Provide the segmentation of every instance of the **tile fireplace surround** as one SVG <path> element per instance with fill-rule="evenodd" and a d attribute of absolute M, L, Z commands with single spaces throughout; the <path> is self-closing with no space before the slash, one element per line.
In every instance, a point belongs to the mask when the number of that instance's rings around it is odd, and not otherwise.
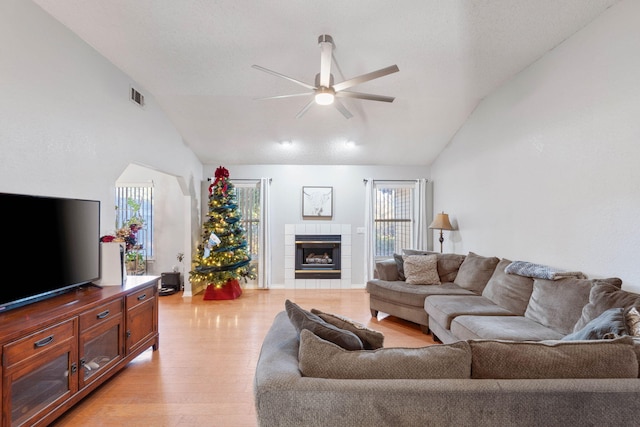
<path fill-rule="evenodd" d="M 334 223 L 322 224 L 316 223 L 314 224 L 285 224 L 285 256 L 284 260 L 285 274 L 285 279 L 284 288 L 289 289 L 349 289 L 352 287 L 351 280 L 351 247 L 352 245 L 351 224 L 332 224 Z M 341 279 L 295 279 L 295 235 L 341 235 Z"/>

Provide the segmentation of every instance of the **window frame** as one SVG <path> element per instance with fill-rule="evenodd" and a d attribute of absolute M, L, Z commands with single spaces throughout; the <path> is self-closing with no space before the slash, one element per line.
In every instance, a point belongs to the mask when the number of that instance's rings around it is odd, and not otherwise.
<path fill-rule="evenodd" d="M 260 248 L 260 228 L 262 225 L 262 219 L 260 201 L 260 180 L 256 179 L 237 179 L 239 180 L 230 179 L 236 190 L 236 198 L 241 215 L 240 221 L 245 232 L 248 246 L 248 251 L 253 260 L 257 260 Z M 246 208 L 244 201 L 250 197 L 245 197 L 240 193 L 246 190 L 253 191 L 253 204 L 252 208 Z M 252 212 L 257 214 L 257 218 L 254 217 L 248 218 L 246 212 Z"/>
<path fill-rule="evenodd" d="M 115 189 L 115 220 L 116 230 L 122 227 L 134 214 L 128 204 L 128 200 L 133 200 L 141 205 L 140 210 L 140 215 L 144 222 L 143 228 L 137 232 L 137 242 L 143 246 L 137 251 L 144 251 L 146 259 L 153 259 L 154 255 L 154 235 L 153 231 L 154 215 L 154 186 L 152 182 L 146 182 L 142 183 L 117 183 Z"/>
<path fill-rule="evenodd" d="M 392 181 L 374 180 L 373 185 L 374 194 L 373 207 L 373 256 L 375 260 L 383 259 L 392 257 L 394 253 L 402 253 L 402 249 L 414 247 L 414 231 L 416 224 L 415 212 L 416 196 L 416 188 L 417 184 L 416 180 L 396 180 Z M 397 189 L 406 190 L 406 194 L 399 195 L 406 200 L 399 202 L 404 204 L 404 206 L 397 206 L 393 200 L 393 206 L 389 206 L 389 200 L 381 201 L 380 197 L 383 191 L 388 190 L 392 191 Z M 380 225 L 387 224 L 385 228 L 387 231 L 396 226 L 403 228 L 399 234 L 396 229 L 394 232 L 383 237 L 380 234 Z M 398 239 L 398 234 L 405 236 L 401 239 Z M 393 243 L 391 246 L 388 241 L 393 239 Z M 381 210 L 386 210 L 383 216 Z M 395 215 L 399 213 L 402 215 Z M 383 242 L 387 240 L 386 244 Z"/>

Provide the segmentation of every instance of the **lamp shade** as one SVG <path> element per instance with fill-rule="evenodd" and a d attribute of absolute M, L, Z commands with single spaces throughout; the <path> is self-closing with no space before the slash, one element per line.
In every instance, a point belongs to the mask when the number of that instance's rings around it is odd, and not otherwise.
<path fill-rule="evenodd" d="M 449 220 L 448 214 L 447 214 L 443 212 L 437 214 L 436 217 L 432 223 L 430 224 L 429 229 L 449 230 L 453 230 L 453 228 Z"/>

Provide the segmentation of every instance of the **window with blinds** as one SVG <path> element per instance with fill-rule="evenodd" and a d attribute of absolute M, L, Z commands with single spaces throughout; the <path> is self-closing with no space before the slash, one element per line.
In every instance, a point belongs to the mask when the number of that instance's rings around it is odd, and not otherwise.
<path fill-rule="evenodd" d="M 136 234 L 137 245 L 140 245 L 140 249 L 145 251 L 147 258 L 153 258 L 153 186 L 148 184 L 143 185 L 129 185 L 116 187 L 115 201 L 116 211 L 116 228 L 120 228 L 129 223 L 132 218 L 138 218 L 142 220 L 144 226 Z"/>
<path fill-rule="evenodd" d="M 260 196 L 259 181 L 233 181 L 235 187 L 238 206 L 241 214 L 241 221 L 242 226 L 246 232 L 246 237 L 248 245 L 248 249 L 252 259 L 257 259 L 259 247 L 260 213 Z"/>
<path fill-rule="evenodd" d="M 374 257 L 391 257 L 395 253 L 401 253 L 403 248 L 412 248 L 414 200 L 415 181 L 409 181 L 387 182 L 382 181 L 374 183 L 375 194 L 374 207 Z"/>

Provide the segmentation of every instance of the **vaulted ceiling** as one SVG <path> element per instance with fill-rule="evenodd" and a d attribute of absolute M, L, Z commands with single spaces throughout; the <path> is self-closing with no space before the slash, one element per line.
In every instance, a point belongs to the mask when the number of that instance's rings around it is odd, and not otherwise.
<path fill-rule="evenodd" d="M 133 79 L 142 93 L 154 98 L 201 161 L 208 164 L 313 164 L 430 165 L 482 99 L 620 0 L 272 0 L 266 1 L 220 0 L 32 0 Z M 347 119 L 334 107 L 314 105 L 300 119 L 295 118 L 311 97 L 259 100 L 255 98 L 303 92 L 307 89 L 291 81 L 252 68 L 253 63 L 312 85 L 320 67 L 319 35 L 332 35 L 335 44 L 333 75 L 337 83 L 396 63 L 400 71 L 356 86 L 349 90 L 396 97 L 393 103 L 354 99 L 341 100 L 354 117 Z"/>

